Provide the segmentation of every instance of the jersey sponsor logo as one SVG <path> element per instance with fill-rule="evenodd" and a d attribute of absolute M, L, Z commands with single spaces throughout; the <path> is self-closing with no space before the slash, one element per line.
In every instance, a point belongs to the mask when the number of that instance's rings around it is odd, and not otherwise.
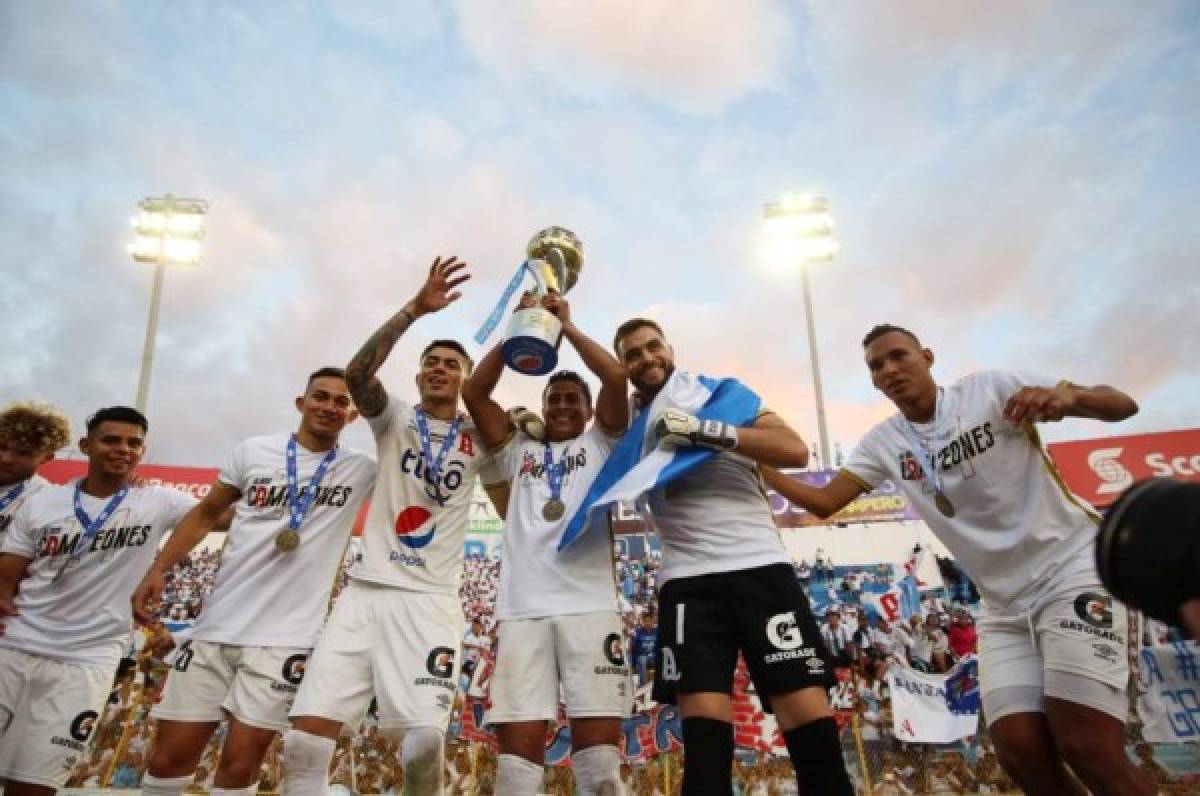
<path fill-rule="evenodd" d="M 95 535 L 85 553 L 91 553 L 143 546 L 150 537 L 152 525 L 138 525 L 110 528 Z M 83 532 L 63 532 L 63 527 L 51 527 L 44 529 L 38 548 L 37 557 L 48 558 L 74 554 Z"/>
<path fill-rule="evenodd" d="M 397 541 L 411 549 L 422 549 L 430 544 L 436 534 L 436 523 L 431 522 L 432 514 L 428 509 L 420 506 L 409 506 L 400 512 L 396 519 L 394 528 Z"/>
<path fill-rule="evenodd" d="M 308 654 L 294 654 L 286 659 L 282 668 L 282 676 L 284 680 L 293 685 L 299 685 L 302 681 L 305 672 Z"/>
<path fill-rule="evenodd" d="M 437 487 L 441 496 L 448 499 L 466 483 L 466 463 L 460 459 L 450 459 L 444 463 Z M 402 473 L 410 475 L 421 481 L 425 489 L 432 492 L 435 487 L 432 473 L 426 465 L 423 452 L 407 448 L 401 456 L 400 467 Z M 466 439 L 465 435 L 459 439 Z"/>
<path fill-rule="evenodd" d="M 1096 494 L 1111 494 L 1123 491 L 1132 484 L 1134 479 L 1132 473 L 1122 465 L 1118 458 L 1124 450 L 1121 446 L 1093 450 L 1088 454 L 1087 463 L 1092 470 L 1103 482 L 1096 489 Z"/>
<path fill-rule="evenodd" d="M 1090 592 L 1085 592 L 1077 597 L 1074 602 L 1074 610 L 1078 616 L 1093 627 L 1104 629 L 1113 628 L 1112 600 L 1111 596 Z"/>
<path fill-rule="evenodd" d="M 958 435 L 935 453 L 936 468 L 940 471 L 947 471 L 964 464 L 994 447 L 996 440 L 989 421 Z M 925 479 L 924 467 L 920 456 L 910 450 L 905 450 L 899 456 L 899 468 L 902 480 L 909 481 L 921 481 Z"/>

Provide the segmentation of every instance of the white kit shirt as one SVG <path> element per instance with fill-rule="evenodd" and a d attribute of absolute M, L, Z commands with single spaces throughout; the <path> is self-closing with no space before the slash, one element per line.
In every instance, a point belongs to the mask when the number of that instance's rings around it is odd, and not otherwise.
<path fill-rule="evenodd" d="M 447 499 L 443 507 L 431 494 L 433 490 L 413 406 L 391 396 L 383 413 L 368 420 L 377 442 L 378 475 L 363 534 L 363 558 L 349 571 L 352 578 L 411 591 L 457 595 L 462 576 L 464 543 L 475 479 L 484 467 L 494 467 L 471 420 L 464 415 L 458 433 L 444 461 L 440 475 L 440 493 Z M 426 414 L 432 455 L 437 458 L 450 424 Z M 489 470 L 485 475 L 486 485 L 505 480 Z"/>
<path fill-rule="evenodd" d="M 747 569 L 790 561 L 773 518 L 759 471 L 753 461 L 734 452 L 717 454 L 673 481 L 648 493 L 647 502 L 664 550 L 662 583 L 676 578 Z"/>
<path fill-rule="evenodd" d="M 235 448 L 217 480 L 241 492 L 212 593 L 208 596 L 191 637 L 198 640 L 252 646 L 311 647 L 324 620 L 333 583 L 359 509 L 370 494 L 375 478 L 375 462 L 365 453 L 341 445 L 324 474 L 299 530 L 300 544 L 296 551 L 282 552 L 275 545 L 276 536 L 289 527 L 290 511 L 287 500 L 286 449 L 291 433 L 247 438 Z M 314 452 L 296 444 L 297 488 L 307 489 L 326 452 Z"/>
<path fill-rule="evenodd" d="M 75 483 L 41 489 L 20 508 L 0 546 L 0 552 L 32 558 L 15 600 L 18 615 L 7 619 L 0 646 L 63 661 L 114 666 L 131 639 L 132 617 L 130 597 L 152 562 L 161 538 L 197 503 L 195 498 L 177 489 L 159 486 L 133 487 L 84 551 L 67 561 L 84 530 L 74 511 Z M 95 520 L 110 500 L 82 494 L 82 509 Z"/>
<path fill-rule="evenodd" d="M 24 485 L 18 495 L 2 509 L 0 509 L 0 540 L 7 530 L 18 510 L 32 495 L 50 484 L 46 479 L 35 473 L 23 482 Z M 0 499 L 9 494 L 13 490 L 17 488 L 16 484 L 0 488 Z"/>
<path fill-rule="evenodd" d="M 566 460 L 560 498 L 566 506 L 562 519 L 547 522 L 541 511 L 552 495 L 546 474 L 544 445 L 518 431 L 504 448 L 494 452 L 499 468 L 512 475 L 495 616 L 501 621 L 618 610 L 617 595 L 612 552 L 612 537 L 607 528 L 591 528 L 561 553 L 556 549 L 563 533 L 617 442 L 595 425 L 575 439 L 550 444 L 554 465 Z M 607 513 L 596 511 L 590 522 L 606 524 Z"/>
<path fill-rule="evenodd" d="M 947 495 L 955 510 L 955 517 L 947 518 L 939 511 L 924 477 L 923 453 L 914 450 L 903 432 L 904 417 L 897 413 L 868 431 L 842 470 L 867 490 L 889 479 L 898 484 L 923 519 L 970 575 L 992 613 L 1031 607 L 1047 580 L 1065 565 L 1079 566 L 1076 557 L 1093 543 L 1096 531 L 1094 511 L 1080 498 L 1069 492 L 1041 445 L 1036 430 L 1013 427 L 1001 414 L 1009 398 L 1023 386 L 1053 387 L 1054 381 L 1021 373 L 989 371 L 969 375 L 940 391 L 934 422 L 914 425 L 917 437 L 934 450 Z"/>

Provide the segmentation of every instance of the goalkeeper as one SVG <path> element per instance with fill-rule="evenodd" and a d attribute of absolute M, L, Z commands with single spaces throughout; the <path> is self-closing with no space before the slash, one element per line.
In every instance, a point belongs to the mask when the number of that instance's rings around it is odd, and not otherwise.
<path fill-rule="evenodd" d="M 684 796 L 732 794 L 731 773 L 734 743 L 731 693 L 738 654 L 742 655 L 764 706 L 775 714 L 793 763 L 801 794 L 852 794 L 827 690 L 833 681 L 832 664 L 769 509 L 759 465 L 798 467 L 807 463 L 808 452 L 803 440 L 774 413 L 764 410 L 747 427 L 735 427 L 670 408 L 649 420 L 660 444 L 677 447 L 702 446 L 719 452 L 699 466 L 649 493 L 647 502 L 663 547 L 663 585 L 660 594 L 657 671 L 653 695 L 657 701 L 677 703 L 684 720 Z M 673 352 L 656 322 L 634 318 L 617 329 L 613 346 L 635 389 L 634 403 L 648 408 L 675 372 Z"/>

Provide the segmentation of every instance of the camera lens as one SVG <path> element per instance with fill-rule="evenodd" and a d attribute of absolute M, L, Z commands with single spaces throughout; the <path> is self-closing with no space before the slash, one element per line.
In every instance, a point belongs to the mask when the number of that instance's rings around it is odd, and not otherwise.
<path fill-rule="evenodd" d="M 1178 606 L 1187 600 L 1200 595 L 1200 484 L 1180 482 L 1159 477 L 1140 482 L 1123 494 L 1110 509 L 1102 522 L 1096 548 L 1097 566 L 1102 582 L 1117 598 L 1155 618 L 1179 624 Z"/>

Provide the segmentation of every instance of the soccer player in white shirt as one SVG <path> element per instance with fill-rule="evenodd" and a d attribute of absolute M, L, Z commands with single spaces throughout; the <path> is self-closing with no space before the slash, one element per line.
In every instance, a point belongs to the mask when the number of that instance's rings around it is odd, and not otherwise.
<path fill-rule="evenodd" d="M 55 452 L 68 444 L 70 436 L 69 420 L 56 409 L 47 405 L 28 403 L 12 404 L 0 413 L 0 539 L 23 503 L 33 494 L 49 483 L 36 472 L 37 468 L 54 456 Z"/>
<path fill-rule="evenodd" d="M 562 370 L 550 376 L 543 393 L 544 440 L 513 429 L 508 414 L 491 396 L 504 371 L 503 351 L 499 344 L 486 354 L 464 389 L 464 399 L 484 440 L 511 481 L 497 603 L 497 660 L 491 677 L 487 723 L 495 728 L 500 747 L 496 792 L 528 796 L 541 791 L 547 725 L 557 717 L 561 682 L 571 731 L 573 769 L 582 794 L 616 794 L 623 790 L 620 780 L 621 718 L 628 716 L 632 693 L 616 590 L 610 534 L 596 527 L 560 554 L 557 548 L 563 532 L 629 421 L 625 374 L 620 362 L 572 323 L 569 305 L 560 294 L 550 293 L 541 303 L 562 322 L 563 335 L 601 382 L 593 416 L 591 390 L 577 373 Z"/>
<path fill-rule="evenodd" d="M 827 689 L 833 683 L 830 657 L 772 516 L 759 471 L 760 464 L 803 467 L 809 452 L 800 437 L 776 414 L 765 410 L 746 427 L 701 421 L 675 409 L 652 420 L 661 443 L 678 446 L 701 445 L 716 450 L 718 454 L 681 477 L 650 493 L 647 501 L 664 549 L 658 637 L 660 659 L 653 691 L 657 702 L 677 702 L 684 720 L 684 794 L 730 794 L 733 752 L 732 687 L 738 652 L 743 655 L 759 695 L 777 718 L 801 787 L 814 793 L 852 794 Z M 674 354 L 657 323 L 636 317 L 618 327 L 613 346 L 636 390 L 635 402 L 648 408 L 674 372 Z"/>
<path fill-rule="evenodd" d="M 236 506 L 235 520 L 223 550 L 216 582 L 188 639 L 176 654 L 161 699 L 150 714 L 159 721 L 155 746 L 142 787 L 147 796 L 178 796 L 191 781 L 205 747 L 222 718 L 230 720 L 214 782 L 214 794 L 252 794 L 258 785 L 263 757 L 275 736 L 288 728 L 288 714 L 309 654 L 324 619 L 337 570 L 359 510 L 374 484 L 375 462 L 365 453 L 339 445 L 339 433 L 355 416 L 344 375 L 340 368 L 326 367 L 311 374 L 295 405 L 301 417 L 297 432 L 247 438 L 237 446 L 206 497 L 180 523 L 134 593 L 132 606 L 139 619 L 151 622 L 165 587 L 165 574 L 203 540 L 221 516 Z"/>
<path fill-rule="evenodd" d="M 87 755 L 89 739 L 112 685 L 119 660 L 129 644 L 132 630 L 130 595 L 153 557 L 160 539 L 197 501 L 180 490 L 162 486 L 133 487 L 129 480 L 143 453 L 147 421 L 141 413 L 125 406 L 99 410 L 86 422 L 87 434 L 78 444 L 89 460 L 86 478 L 63 486 L 48 486 L 34 493 L 15 515 L 0 546 L 0 773 L 8 796 L 47 796 L 62 787 L 73 769 Z"/>
<path fill-rule="evenodd" d="M 793 502 L 825 518 L 885 480 L 892 479 L 975 582 L 987 607 L 978 639 L 983 707 L 1002 764 L 1027 792 L 1041 794 L 1084 794 L 1080 781 L 1095 794 L 1151 794 L 1154 789 L 1123 753 L 1128 673 L 1126 611 L 1101 586 L 1092 556 L 1096 517 L 1090 506 L 1068 491 L 1044 451 L 1033 424 L 1075 416 L 1116 422 L 1135 414 L 1138 406 L 1125 394 L 1108 386 L 1084 387 L 1014 372 L 990 371 L 969 375 L 943 389 L 930 373 L 935 357 L 909 330 L 883 324 L 870 330 L 863 343 L 872 381 L 901 411 L 869 430 L 836 477 L 824 488 L 811 488 L 776 473 L 767 473 L 769 484 Z"/>
<path fill-rule="evenodd" d="M 410 302 L 374 333 L 346 367 L 347 383 L 357 409 L 368 421 L 376 440 L 379 471 L 363 534 L 363 558 L 349 570 L 350 582 L 342 592 L 310 658 L 301 687 L 291 711 L 292 728 L 284 734 L 284 790 L 292 796 L 323 796 L 336 740 L 344 725 L 360 722 L 373 695 L 377 698 L 381 730 L 404 734 L 399 745 L 406 789 L 413 793 L 441 793 L 444 739 L 456 693 L 464 619 L 458 594 L 464 566 L 463 546 L 475 477 L 490 461 L 473 425 L 458 409 L 461 386 L 472 365 L 460 343 L 437 339 L 423 350 L 415 383 L 421 400 L 415 407 L 388 394 L 376 374 L 399 338 L 417 318 L 443 309 L 461 296 L 456 288 L 468 279 L 463 262 L 437 259 L 431 265 L 427 279 Z"/>

